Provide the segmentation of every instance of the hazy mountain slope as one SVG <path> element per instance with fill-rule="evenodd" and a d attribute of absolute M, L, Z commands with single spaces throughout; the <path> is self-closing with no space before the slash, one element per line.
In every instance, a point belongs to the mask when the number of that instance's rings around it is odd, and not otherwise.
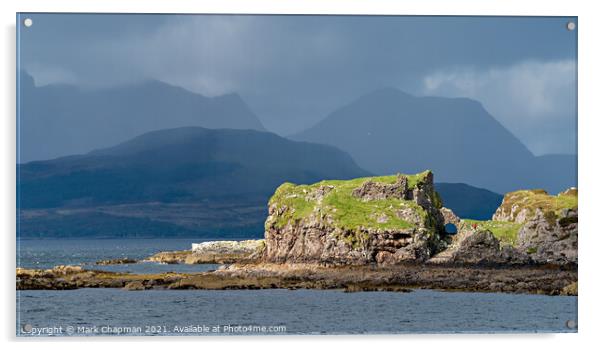
<path fill-rule="evenodd" d="M 573 185 L 571 169 L 558 167 L 555 173 L 543 173 L 536 167 L 536 159 L 522 143 L 498 122 L 477 101 L 461 98 L 415 97 L 392 88 L 386 88 L 370 93 L 335 111 L 313 127 L 290 137 L 294 139 L 333 145 L 349 153 L 361 167 L 376 174 L 387 174 L 402 170 L 408 174 L 431 168 L 436 175 L 436 180 L 442 182 L 461 182 L 503 193 L 523 187 L 545 187 L 553 191 Z"/>
<path fill-rule="evenodd" d="M 492 192 L 488 190 L 474 187 L 461 183 L 437 183 L 435 187 L 441 198 L 444 206 L 453 210 L 455 214 L 462 218 L 466 218 L 480 220 L 490 220 L 493 215 L 503 200 L 503 195 Z"/>
<path fill-rule="evenodd" d="M 537 179 L 538 181 L 529 188 L 542 188 L 546 189 L 551 193 L 558 193 L 569 187 L 577 187 L 578 163 L 577 155 L 567 155 L 553 154 L 551 155 L 536 156 L 533 165 L 533 172 L 538 175 Z"/>
<path fill-rule="evenodd" d="M 326 179 L 344 179 L 364 176 L 368 173 L 359 168 L 348 155 L 334 147 L 287 140 L 274 134 L 249 130 L 211 129 L 188 127 L 147 133 L 111 148 L 91 152 L 87 154 L 27 163 L 19 166 L 19 206 L 21 210 L 21 235 L 53 235 L 66 236 L 83 235 L 120 236 L 195 234 L 212 235 L 229 233 L 255 235 L 261 234 L 267 211 L 267 201 L 276 188 L 284 182 L 310 183 Z M 87 220 L 95 224 L 84 230 L 77 224 Z M 172 225 L 153 227 L 148 221 Z M 124 220 L 123 226 L 118 225 L 120 217 Z M 141 220 L 138 227 L 136 220 Z"/>
<path fill-rule="evenodd" d="M 237 94 L 233 94 L 210 98 L 158 81 L 148 81 L 133 85 L 91 90 L 82 89 L 68 85 L 49 85 L 35 88 L 33 79 L 26 72 L 21 72 L 19 113 L 20 117 L 20 162 L 53 158 L 70 154 L 79 154 L 127 140 L 148 131 L 185 126 L 200 126 L 208 128 L 223 128 L 265 130 L 259 120 Z"/>

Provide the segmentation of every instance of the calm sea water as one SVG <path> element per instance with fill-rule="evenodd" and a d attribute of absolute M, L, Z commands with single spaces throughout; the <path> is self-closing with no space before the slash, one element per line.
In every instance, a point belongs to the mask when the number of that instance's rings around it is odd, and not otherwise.
<path fill-rule="evenodd" d="M 301 290 L 259 290 L 223 291 L 182 290 L 128 291 L 117 289 L 81 289 L 69 291 L 17 291 L 17 334 L 26 336 L 145 335 L 209 335 L 407 333 L 535 332 L 576 332 L 575 328 L 567 328 L 567 321 L 577 321 L 577 298 L 495 293 L 470 293 L 417 290 L 410 293 L 380 292 L 345 293 L 341 291 Z M 80 264 L 118 257 L 143 258 L 158 251 L 188 249 L 192 240 L 118 240 L 20 241 L 20 266 L 44 268 L 60 264 Z M 126 270 L 147 272 L 182 269 L 189 271 L 203 271 L 216 266 L 190 265 L 135 264 L 118 268 Z"/>
<path fill-rule="evenodd" d="M 189 239 L 103 239 L 31 240 L 27 239 L 19 240 L 17 244 L 17 266 L 26 268 L 47 269 L 59 265 L 80 265 L 86 268 L 93 269 L 124 272 L 144 273 L 161 272 L 196 272 L 216 269 L 219 265 L 210 264 L 196 265 L 176 264 L 172 265 L 155 263 L 145 263 L 118 265 L 95 265 L 96 261 L 128 257 L 137 260 L 141 260 L 161 251 L 187 250 L 191 248 L 191 244 L 209 240 L 203 239 L 197 240 Z"/>

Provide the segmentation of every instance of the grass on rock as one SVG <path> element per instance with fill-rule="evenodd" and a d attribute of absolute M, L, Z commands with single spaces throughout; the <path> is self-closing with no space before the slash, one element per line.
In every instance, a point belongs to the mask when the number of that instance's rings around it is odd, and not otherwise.
<path fill-rule="evenodd" d="M 476 220 L 468 219 L 463 219 L 464 222 L 470 225 L 476 224 L 478 229 L 483 229 L 491 231 L 494 236 L 503 244 L 510 245 L 515 245 L 518 240 L 518 232 L 523 224 L 510 222 L 489 220 L 485 221 Z"/>
<path fill-rule="evenodd" d="M 352 191 L 367 181 L 394 184 L 397 180 L 397 175 L 390 176 L 368 177 L 346 180 L 326 180 L 308 185 L 297 185 L 290 183 L 285 183 L 278 188 L 270 201 L 270 206 L 277 203 L 279 207 L 286 207 L 287 211 L 277 217 L 276 227 L 283 227 L 292 220 L 298 220 L 308 217 L 311 213 L 326 214 L 334 220 L 335 225 L 344 230 L 357 230 L 361 228 L 394 229 L 408 229 L 414 227 L 414 224 L 399 218 L 396 213 L 400 210 L 411 208 L 420 215 L 423 220 L 426 216 L 426 212 L 412 200 L 388 199 L 364 201 L 352 195 Z M 427 178 L 428 171 L 413 175 L 405 175 L 408 180 L 408 188 L 412 189 Z M 324 192 L 322 198 L 317 198 L 316 193 Z M 385 216 L 387 220 L 382 220 Z"/>

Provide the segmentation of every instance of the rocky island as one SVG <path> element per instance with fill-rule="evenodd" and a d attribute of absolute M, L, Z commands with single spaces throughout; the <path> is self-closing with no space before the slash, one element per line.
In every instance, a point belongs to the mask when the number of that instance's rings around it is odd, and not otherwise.
<path fill-rule="evenodd" d="M 190 251 L 162 252 L 146 259 L 153 262 L 199 264 L 206 263 L 229 264 L 215 271 L 195 273 L 132 274 L 83 269 L 79 267 L 59 267 L 48 270 L 17 269 L 17 289 L 69 289 L 87 287 L 109 287 L 136 290 L 163 288 L 176 289 L 334 288 L 349 291 L 375 291 L 380 290 L 407 291 L 415 288 L 577 295 L 577 252 L 578 198 L 577 189 L 572 188 L 557 195 L 550 195 L 542 190 L 526 190 L 508 193 L 490 221 L 478 221 L 459 218 L 451 210 L 444 207 L 434 185 L 432 171 L 416 174 L 360 178 L 351 180 L 329 180 L 307 185 L 282 184 L 269 201 L 269 214 L 265 222 L 265 240 L 234 242 L 207 242 L 194 245 Z"/>
<path fill-rule="evenodd" d="M 193 243 L 191 250 L 164 252 L 160 252 L 146 259 L 144 261 L 171 264 L 224 264 L 257 262 L 261 256 L 265 245 L 265 240 L 246 240 L 244 241 L 215 241 L 199 243 Z"/>

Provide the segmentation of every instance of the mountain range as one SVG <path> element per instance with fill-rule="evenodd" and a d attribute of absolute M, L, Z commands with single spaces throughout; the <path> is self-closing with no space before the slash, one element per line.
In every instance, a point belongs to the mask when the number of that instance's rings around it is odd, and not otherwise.
<path fill-rule="evenodd" d="M 19 234 L 25 237 L 150 237 L 155 236 L 258 237 L 262 235 L 268 200 L 278 186 L 286 181 L 300 184 L 311 183 L 326 179 L 346 179 L 372 175 L 357 166 L 349 155 L 331 146 L 292 141 L 271 133 L 249 130 L 219 129 L 207 129 L 199 127 L 186 127 L 150 132 L 113 147 L 93 151 L 83 155 L 68 156 L 47 161 L 34 161 L 18 166 Z M 463 217 L 477 219 L 490 218 L 501 201 L 501 195 L 462 184 L 444 184 L 436 184 L 444 203 Z"/>
<path fill-rule="evenodd" d="M 258 118 L 237 94 L 231 94 L 210 98 L 158 81 L 145 81 L 136 84 L 106 88 L 87 89 L 65 84 L 53 84 L 37 87 L 32 77 L 25 71 L 21 71 L 19 89 L 19 120 L 20 134 L 18 162 L 23 163 L 34 160 L 44 160 L 72 154 L 79 154 L 125 141 L 146 132 L 163 129 L 188 126 L 198 126 L 215 129 L 219 128 L 265 130 Z"/>
<path fill-rule="evenodd" d="M 18 166 L 18 206 L 20 210 L 20 233 L 25 236 L 97 236 L 208 235 L 249 234 L 260 235 L 267 212 L 267 201 L 277 187 L 284 182 L 311 183 L 326 179 L 344 179 L 366 176 L 367 172 L 359 168 L 347 154 L 331 146 L 292 141 L 270 133 L 251 130 L 209 129 L 198 127 L 185 127 L 150 132 L 110 148 L 96 150 L 83 155 L 69 156 L 47 161 L 35 161 Z"/>
<path fill-rule="evenodd" d="M 194 236 L 217 237 L 236 236 L 257 237 L 262 236 L 268 198 L 282 182 L 310 183 L 325 179 L 346 179 L 364 176 L 420 172 L 426 169 L 434 170 L 437 189 L 445 205 L 464 218 L 489 219 L 501 201 L 503 193 L 523 188 L 543 188 L 554 194 L 576 184 L 577 157 L 569 155 L 535 156 L 476 101 L 462 98 L 416 97 L 392 88 L 376 90 L 335 111 L 313 127 L 287 138 L 268 132 L 240 97 L 234 94 L 210 98 L 155 80 L 133 85 L 91 90 L 68 85 L 35 86 L 33 79 L 23 71 L 20 76 L 18 184 L 19 234 L 32 237 L 87 237 Z"/>
<path fill-rule="evenodd" d="M 333 145 L 350 154 L 359 166 L 375 174 L 389 174 L 402 169 L 409 173 L 432 169 L 441 182 L 465 183 L 503 193 L 525 188 L 544 188 L 552 193 L 556 193 L 576 184 L 577 157 L 573 155 L 559 155 L 536 157 L 511 133 L 486 111 L 479 102 L 465 98 L 415 97 L 394 88 L 384 88 L 362 96 L 349 104 L 333 112 L 313 127 L 291 136 L 292 139 Z"/>

